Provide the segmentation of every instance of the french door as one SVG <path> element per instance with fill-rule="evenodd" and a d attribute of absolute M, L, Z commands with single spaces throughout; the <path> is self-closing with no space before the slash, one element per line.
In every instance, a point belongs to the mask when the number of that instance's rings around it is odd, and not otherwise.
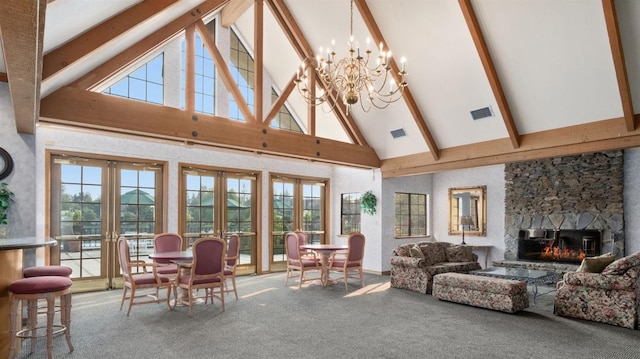
<path fill-rule="evenodd" d="M 258 225 L 257 176 L 252 173 L 239 173 L 221 170 L 201 169 L 190 167 L 184 167 L 182 173 L 181 224 L 182 236 L 190 247 L 198 238 L 216 236 L 224 237 L 232 233 L 238 234 L 240 239 L 240 251 L 237 270 L 237 274 L 244 274 L 257 273 L 257 231 Z"/>
<path fill-rule="evenodd" d="M 273 176 L 271 180 L 271 204 L 272 214 L 270 246 L 271 252 L 271 267 L 275 270 L 286 269 L 286 256 L 284 238 L 286 233 L 300 229 L 307 234 L 307 242 L 316 244 L 327 243 L 326 234 L 326 181 L 319 179 L 311 179 L 289 178 L 281 176 Z"/>
<path fill-rule="evenodd" d="M 80 290 L 89 290 L 115 288 L 120 282 L 120 271 L 115 244 L 119 236 L 125 236 L 129 241 L 132 259 L 145 259 L 148 254 L 153 251 L 153 236 L 162 231 L 162 207 L 163 202 L 162 191 L 163 165 L 148 163 L 109 160 L 63 155 L 52 155 L 50 170 L 50 236 L 59 241 L 59 251 L 55 252 L 51 262 L 73 268 L 74 286 Z"/>

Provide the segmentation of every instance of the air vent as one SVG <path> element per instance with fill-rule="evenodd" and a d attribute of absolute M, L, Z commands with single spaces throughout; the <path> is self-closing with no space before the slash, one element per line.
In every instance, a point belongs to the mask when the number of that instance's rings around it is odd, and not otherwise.
<path fill-rule="evenodd" d="M 474 110 L 470 112 L 473 120 L 477 120 L 493 116 L 493 114 L 490 107 L 487 107 L 475 110 Z"/>
<path fill-rule="evenodd" d="M 401 128 L 394 130 L 390 131 L 391 134 L 394 139 L 401 138 L 399 137 L 404 137 L 407 135 L 405 130 L 402 128 Z"/>

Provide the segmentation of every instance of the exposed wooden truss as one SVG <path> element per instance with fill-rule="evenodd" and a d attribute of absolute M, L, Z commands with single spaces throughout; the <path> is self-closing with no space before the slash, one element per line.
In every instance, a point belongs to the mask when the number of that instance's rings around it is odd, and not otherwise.
<path fill-rule="evenodd" d="M 2 34 L 2 46 L 5 58 L 10 60 L 5 63 L 7 71 L 6 76 L 9 80 L 9 88 L 13 105 L 17 131 L 21 133 L 31 134 L 35 133 L 35 125 L 40 111 L 40 92 L 42 76 L 42 64 L 43 40 L 47 0 L 30 1 L 18 0 L 3 0 L 0 4 L 0 30 Z"/>
<path fill-rule="evenodd" d="M 338 120 L 354 144 L 350 145 L 315 137 L 315 108 L 310 106 L 308 112 L 309 135 L 291 134 L 269 129 L 268 125 L 295 87 L 292 79 L 282 91 L 279 100 L 269 109 L 263 109 L 261 100 L 256 102 L 255 116 L 239 102 L 247 123 L 239 124 L 215 116 L 197 115 L 198 121 L 179 130 L 172 121 L 184 124 L 185 117 L 192 121 L 192 106 L 182 110 L 146 104 L 125 105 L 126 101 L 87 91 L 104 85 L 107 80 L 122 73 L 134 63 L 169 41 L 182 34 L 184 30 L 203 32 L 202 18 L 222 8 L 221 21 L 228 26 L 253 4 L 257 28 L 261 27 L 263 2 L 259 0 L 207 0 L 196 7 L 68 86 L 55 92 L 40 103 L 40 83 L 55 76 L 125 32 L 171 6 L 176 0 L 145 1 L 95 27 L 61 47 L 42 57 L 42 34 L 47 0 L 26 1 L 6 0 L 0 4 L 0 23 L 7 68 L 7 74 L 0 74 L 0 81 L 9 82 L 18 133 L 34 133 L 39 113 L 48 120 L 94 128 L 108 128 L 112 131 L 144 133 L 153 136 L 299 158 L 366 167 L 376 167 L 381 163 L 335 93 L 332 98 Z M 502 116 L 509 138 L 440 150 L 410 91 L 405 92 L 404 100 L 429 148 L 428 152 L 382 161 L 383 177 L 390 177 L 602 150 L 639 146 L 638 117 L 634 112 L 614 0 L 602 0 L 603 12 L 605 18 L 620 95 L 624 117 L 555 130 L 526 134 L 519 134 L 495 66 L 474 12 L 471 0 L 458 0 Z M 283 0 L 264 0 L 301 59 L 313 57 L 313 51 Z M 375 42 L 385 41 L 365 0 L 354 0 L 356 5 Z M 169 119 L 166 127 L 154 122 L 150 130 L 139 124 L 113 118 L 140 118 L 146 127 L 153 120 L 142 111 Z M 257 81 L 261 81 L 261 51 L 256 51 Z M 202 36 L 214 59 L 216 50 L 212 40 Z M 96 113 L 86 106 L 104 109 L 112 118 Z M 256 47 L 262 46 L 262 36 L 258 30 L 254 42 Z M 228 78 L 225 84 L 233 94 L 235 83 Z M 117 105 L 126 108 L 127 117 L 122 111 L 111 108 Z M 392 63 L 393 71 L 398 72 L 397 64 Z M 88 101 L 85 105 L 77 104 L 79 100 Z M 82 109 L 76 115 L 74 106 Z"/>

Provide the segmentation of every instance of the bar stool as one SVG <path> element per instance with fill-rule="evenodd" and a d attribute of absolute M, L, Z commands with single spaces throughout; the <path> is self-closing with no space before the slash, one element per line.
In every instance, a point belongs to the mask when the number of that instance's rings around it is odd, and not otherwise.
<path fill-rule="evenodd" d="M 69 277 L 72 273 L 72 268 L 64 266 L 54 265 L 48 266 L 38 266 L 27 268 L 23 270 L 23 277 L 26 278 L 44 276 L 54 276 Z"/>
<path fill-rule="evenodd" d="M 47 342 L 47 355 L 48 359 L 53 359 L 53 336 L 64 331 L 70 352 L 74 351 L 70 335 L 71 293 L 72 280 L 61 276 L 40 276 L 17 280 L 11 283 L 8 288 L 10 294 L 9 299 L 10 305 L 9 309 L 10 317 L 10 346 L 8 358 L 13 358 L 16 351 L 16 338 L 31 338 L 31 352 L 35 351 L 35 344 L 38 337 L 46 336 Z M 45 299 L 47 303 L 47 325 L 37 327 L 37 303 L 38 299 Z M 17 327 L 18 323 L 19 301 L 27 301 L 27 328 L 18 331 Z M 60 325 L 54 325 L 55 299 L 60 297 L 61 316 Z M 38 335 L 37 330 L 46 328 L 46 335 Z"/>

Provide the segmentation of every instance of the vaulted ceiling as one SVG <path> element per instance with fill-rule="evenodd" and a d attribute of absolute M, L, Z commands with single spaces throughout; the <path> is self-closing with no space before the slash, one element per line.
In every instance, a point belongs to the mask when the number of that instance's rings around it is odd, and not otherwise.
<path fill-rule="evenodd" d="M 48 0 L 4 0 L 0 5 L 0 29 L 4 62 L 0 62 L 0 80 L 8 82 L 15 113 L 16 126 L 19 133 L 34 133 L 37 122 L 54 122 L 197 143 L 361 167 L 381 167 L 384 177 L 390 177 L 611 149 L 640 146 L 636 104 L 640 104 L 640 0 L 354 0 L 354 37 L 363 44 L 367 37 L 390 48 L 396 58 L 407 57 L 408 86 L 401 100 L 384 109 L 365 112 L 356 107 L 348 114 L 338 102 L 337 113 L 307 110 L 291 83 L 300 61 L 335 39 L 337 56 L 345 56 L 349 29 L 349 0 L 192 0 L 120 1 Z M 87 90 L 133 66 L 167 42 L 184 34 L 185 29 L 202 29 L 202 20 L 214 16 L 238 32 L 260 66 L 276 83 L 298 115 L 305 118 L 308 134 L 302 135 L 269 129 L 268 124 L 272 109 L 258 105 L 246 124 L 201 114 L 195 122 L 192 111 L 139 103 Z M 489 117 L 474 120 L 470 112 L 488 108 Z M 403 129 L 407 136 L 394 138 L 390 131 Z"/>

